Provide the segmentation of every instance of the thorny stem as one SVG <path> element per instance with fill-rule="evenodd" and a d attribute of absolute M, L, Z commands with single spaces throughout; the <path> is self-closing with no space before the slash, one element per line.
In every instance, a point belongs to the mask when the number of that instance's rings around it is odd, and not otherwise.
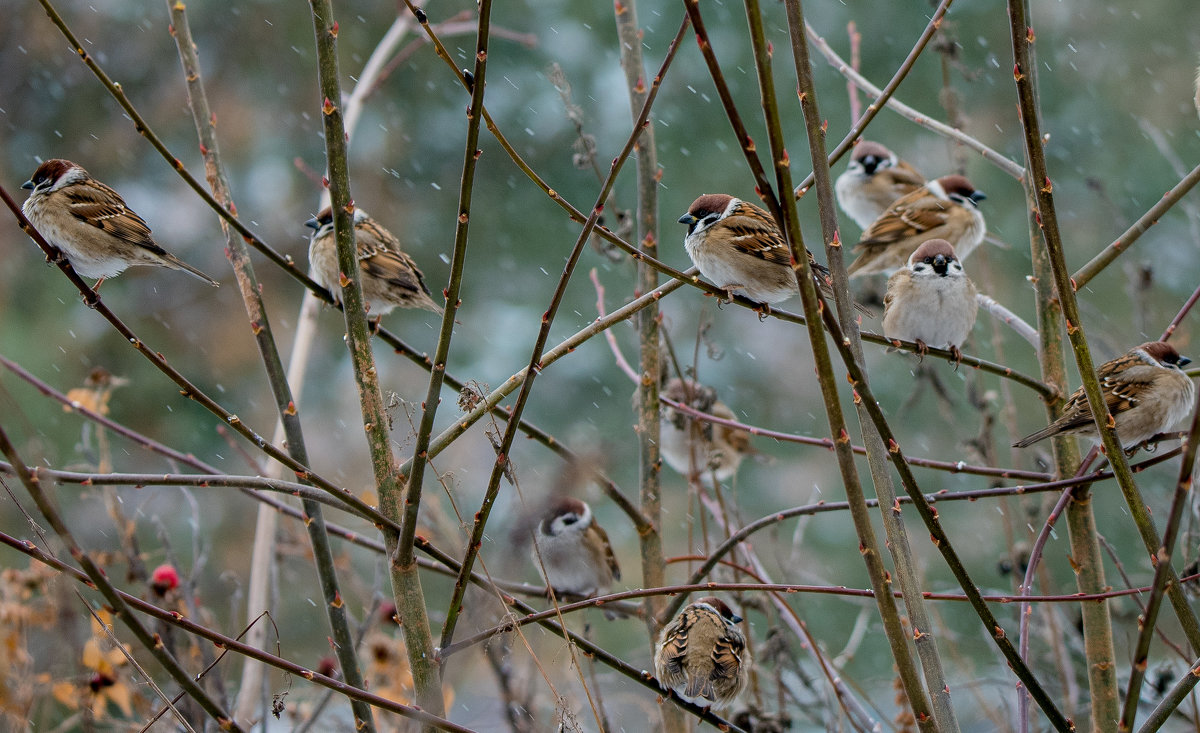
<path fill-rule="evenodd" d="M 1160 220 L 1164 214 L 1186 195 L 1200 180 L 1200 165 L 1199 164 L 1136 221 L 1115 241 L 1094 257 L 1071 276 L 1076 290 L 1081 289 L 1106 267 L 1114 261 L 1150 228 Z"/>
<path fill-rule="evenodd" d="M 919 713 L 916 720 L 922 728 L 950 733 L 959 731 L 959 726 L 950 695 L 950 690 L 934 635 L 934 627 L 921 597 L 921 584 L 906 530 L 900 516 L 890 509 L 898 501 L 888 464 L 886 448 L 862 404 L 856 406 L 862 436 L 891 556 L 913 632 L 914 645 L 920 661 L 932 707 L 933 719 L 923 719 Z M 843 333 L 849 335 L 851 353 L 859 363 L 863 363 L 862 346 L 837 224 L 837 213 L 812 68 L 804 32 L 804 17 L 801 0 L 786 0 L 786 6 L 801 105 L 803 111 L 818 200 L 819 214 L 828 262 L 833 280 L 838 317 Z M 907 61 L 911 66 L 917 52 L 915 48 Z"/>
<path fill-rule="evenodd" d="M 81 566 L 92 587 L 100 591 L 119 619 L 128 627 L 137 639 L 155 658 L 188 695 L 224 730 L 238 731 L 242 730 L 227 712 L 183 668 L 156 636 L 132 613 L 129 605 L 108 579 L 106 575 L 78 543 L 53 502 L 43 489 L 36 473 L 29 472 L 2 427 L 0 427 L 0 450 L 13 466 L 19 479 L 30 494 L 42 515 L 61 541 L 65 543 L 71 555 Z M 31 543 L 25 543 L 31 550 L 35 549 Z"/>
<path fill-rule="evenodd" d="M 542 366 L 541 360 L 549 331 L 577 262 L 601 212 L 602 207 L 624 163 L 632 152 L 638 138 L 647 124 L 651 108 L 660 86 L 663 75 L 673 60 L 687 23 L 682 23 L 652 84 L 644 106 L 623 149 L 613 161 L 610 170 L 589 216 L 571 252 L 542 321 L 531 355 L 527 373 L 497 450 L 497 458 L 491 474 L 481 507 L 477 514 L 462 562 L 462 571 L 456 584 L 443 629 L 440 646 L 446 646 L 452 640 L 454 628 L 461 612 L 461 604 L 466 585 L 466 579 L 481 547 L 483 532 L 499 489 L 499 483 L 507 466 L 517 424 L 528 401 L 531 388 Z"/>
<path fill-rule="evenodd" d="M 661 460 L 659 448 L 660 423 L 658 402 L 661 367 L 658 300 L 654 301 L 637 314 L 640 379 L 637 404 L 640 499 L 641 513 L 652 526 L 639 532 L 643 585 L 662 585 L 665 581 L 665 566 L 661 529 Z M 653 123 L 648 121 L 637 140 L 636 153 L 637 206 L 636 233 L 643 253 L 655 258 L 658 252 L 658 193 L 659 177 Z M 648 97 L 636 0 L 614 0 L 620 61 L 628 91 L 631 115 L 635 125 Z M 658 616 L 666 602 L 662 597 L 647 598 L 646 624 L 651 648 L 657 639 L 661 623 Z M 637 265 L 635 293 L 650 293 L 658 287 L 658 273 L 641 260 Z M 676 707 L 670 706 L 662 709 L 665 728 L 670 731 L 684 731 L 688 726 Z M 686 16 L 679 32 L 684 33 L 688 23 Z"/>
<path fill-rule="evenodd" d="M 1155 569 L 1152 587 L 1143 612 L 1138 620 L 1139 632 L 1120 722 L 1119 730 L 1124 731 L 1132 730 L 1140 698 L 1141 686 L 1144 680 L 1150 647 L 1165 588 L 1168 582 L 1168 575 L 1185 505 L 1189 503 L 1193 481 L 1193 473 L 1200 436 L 1200 398 L 1198 398 L 1184 450 L 1175 491 L 1163 534 L 1162 544 L 1152 558 Z"/>
<path fill-rule="evenodd" d="M 402 487 L 393 458 L 386 414 L 371 345 L 371 337 L 364 306 L 353 224 L 354 204 L 351 196 L 337 52 L 338 25 L 334 18 L 331 0 L 310 0 L 318 60 L 317 66 L 320 91 L 323 98 L 322 113 L 328 171 L 328 181 L 340 273 L 343 279 L 342 296 L 347 332 L 347 343 L 351 356 L 381 512 L 390 519 L 399 521 Z M 399 535 L 394 530 L 383 528 L 384 541 L 389 550 L 389 567 L 397 616 L 402 626 L 417 702 L 422 709 L 439 716 L 444 715 L 445 708 L 438 668 L 433 659 L 432 641 L 422 587 L 415 563 L 402 563 L 397 545 Z"/>
<path fill-rule="evenodd" d="M 894 97 L 887 101 L 887 106 L 905 118 L 940 135 L 953 139 L 967 147 L 974 150 L 987 160 L 1018 181 L 1023 181 L 1026 173 L 1024 168 L 970 135 L 936 120 L 901 102 Z M 806 31 L 814 46 L 838 72 L 855 83 L 860 88 L 873 95 L 880 96 L 881 90 L 849 66 L 811 26 L 806 24 Z"/>
<path fill-rule="evenodd" d="M 782 217 L 777 220 L 790 245 L 792 266 L 802 299 L 808 334 L 831 436 L 836 436 L 836 454 L 859 544 L 892 655 L 914 716 L 924 730 L 932 730 L 934 724 L 928 697 L 921 683 L 895 602 L 887 588 L 889 582 L 850 445 L 850 440 L 840 402 L 833 367 L 824 333 L 819 327 L 826 306 L 817 292 L 800 228 L 794 198 L 787 197 L 782 208 Z M 757 0 L 744 1 L 754 53 L 761 99 L 777 186 L 780 191 L 793 191 L 789 158 L 785 147 L 775 94 L 770 55 L 763 28 L 762 15 Z M 914 633 L 926 633 L 914 627 Z"/>
<path fill-rule="evenodd" d="M 1032 78 L 1025 71 L 1032 68 L 1029 54 L 1032 32 L 1021 0 L 1011 0 L 1008 4 L 1014 60 L 1014 76 L 1018 93 L 1024 142 L 1037 198 L 1036 212 L 1054 274 L 1056 289 L 1062 307 L 1066 328 L 1090 407 L 1100 433 L 1106 455 L 1113 469 L 1131 515 L 1148 552 L 1155 554 L 1161 543 L 1145 503 L 1130 472 L 1122 447 L 1117 439 L 1097 377 L 1079 312 L 1073 284 L 1066 268 L 1063 244 L 1058 227 L 1052 192 L 1053 188 L 1048 174 Z M 1200 650 L 1200 626 L 1172 569 L 1168 593 L 1176 614 L 1193 650 Z"/>
<path fill-rule="evenodd" d="M 1048 421 L 1056 419 L 1066 398 L 1067 379 L 1060 321 L 1062 305 L 1054 290 L 1054 270 L 1047 248 L 1042 245 L 1039 229 L 1037 196 L 1033 182 L 1027 177 L 1023 184 L 1028 210 L 1028 223 L 1035 301 L 1037 307 L 1039 343 L 1038 352 L 1042 379 L 1058 389 L 1044 402 Z M 1110 604 L 1105 603 L 1082 605 L 1080 612 L 1085 649 L 1091 718 L 1094 731 L 1118 716 L 1116 665 Z M 1097 592 L 1107 588 L 1090 484 L 1084 483 L 1070 489 L 1071 499 L 1066 508 L 1066 519 L 1077 589 L 1083 593 Z M 1073 437 L 1057 437 L 1050 442 L 1057 476 L 1066 477 L 1078 473 L 1077 468 L 1081 465 L 1077 442 Z M 1021 692 L 1018 698 L 1018 729 L 1027 730 L 1029 723 L 1028 696 Z M 1029 620 L 1022 604 L 1019 614 L 1021 644 L 1028 644 L 1026 630 Z M 1020 590 L 1024 594 L 1030 593 L 1032 574 L 1028 574 Z M 1036 79 L 1036 64 L 1031 60 L 1029 68 Z M 1049 517 L 1040 534 L 1048 534 Z"/>
<path fill-rule="evenodd" d="M 226 252 L 235 273 L 240 292 L 276 403 L 276 407 L 285 432 L 288 453 L 299 463 L 307 465 L 309 460 L 298 412 L 275 340 L 256 275 L 245 242 L 234 234 L 222 218 L 221 223 L 226 239 Z M 204 158 L 207 178 L 215 199 L 232 213 L 236 209 L 220 156 L 215 126 L 215 117 L 208 104 L 196 47 L 191 35 L 185 4 L 180 0 L 166 0 L 186 82 L 189 102 Z M 362 689 L 363 681 L 353 637 L 341 597 L 333 553 L 329 541 L 321 504 L 311 498 L 302 498 L 302 505 L 308 520 L 306 526 L 336 654 L 346 683 Z M 373 716 L 369 705 L 357 700 L 350 700 L 354 715 L 364 731 L 374 730 Z"/>
<path fill-rule="evenodd" d="M 852 147 L 875 117 L 893 96 L 901 83 L 905 79 L 923 50 L 936 33 L 953 0 L 942 0 L 930 18 L 929 22 L 913 47 L 892 78 L 882 90 L 873 92 L 875 98 L 867 108 L 866 113 L 859 117 L 853 114 L 853 126 L 843 139 L 828 153 L 827 164 L 831 167 Z M 801 197 L 813 183 L 815 174 L 811 173 L 796 187 L 794 192 L 797 198 Z M 857 103 L 857 86 L 853 80 L 848 77 L 847 85 L 852 92 L 852 100 Z M 854 29 L 851 41 L 862 35 Z M 851 64 L 850 68 L 857 72 L 858 64 Z"/>

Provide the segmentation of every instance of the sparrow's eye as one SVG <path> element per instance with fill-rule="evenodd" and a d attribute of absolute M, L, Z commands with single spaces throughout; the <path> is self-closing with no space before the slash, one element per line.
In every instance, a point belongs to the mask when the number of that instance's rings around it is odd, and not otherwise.
<path fill-rule="evenodd" d="M 565 525 L 572 525 L 576 523 L 579 519 L 578 515 L 570 514 L 562 516 L 562 520 Z"/>

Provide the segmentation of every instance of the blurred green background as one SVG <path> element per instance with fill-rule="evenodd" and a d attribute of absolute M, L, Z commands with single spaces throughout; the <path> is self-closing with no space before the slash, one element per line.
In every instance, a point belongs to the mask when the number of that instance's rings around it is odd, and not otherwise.
<path fill-rule="evenodd" d="M 103 299 L 151 346 L 262 435 L 271 435 L 276 414 L 230 270 L 217 219 L 140 135 L 34 2 L 7 2 L 0 38 L 0 183 L 12 194 L 45 158 L 69 157 L 120 192 L 167 248 L 224 283 L 216 292 L 178 273 L 137 268 L 103 287 Z M 1034 15 L 1047 152 L 1069 265 L 1074 271 L 1123 231 L 1200 159 L 1192 86 L 1200 41 L 1200 10 L 1188 0 L 1102 5 L 1073 1 L 1035 4 Z M 304 263 L 324 157 L 311 22 L 304 4 L 241 2 L 188 8 L 239 216 L 268 243 Z M 556 62 L 565 72 L 604 171 L 629 134 L 630 112 L 608 3 L 498 3 L 492 25 L 536 38 L 532 47 L 496 36 L 490 47 L 486 104 L 508 139 L 555 190 L 585 212 L 599 191 L 595 174 L 572 165 L 575 131 L 546 72 Z M 0 352 L 65 392 L 99 365 L 132 381 L 112 398 L 114 419 L 236 474 L 256 471 L 217 431 L 219 421 L 191 403 L 92 312 L 11 220 L 0 232 Z M 490 135 L 482 133 L 460 319 L 449 361 L 449 373 L 495 387 L 526 364 L 540 320 L 579 229 L 515 167 Z M 371 97 L 350 148 L 355 202 L 400 236 L 435 292 L 445 286 L 454 230 L 468 97 L 430 47 L 418 44 Z M 683 288 L 663 301 L 664 322 L 688 362 L 700 322 L 711 323 L 698 373 L 747 423 L 821 438 L 827 431 L 805 332 Z M 932 362 L 951 399 L 943 404 L 913 376 L 915 360 L 867 346 L 872 382 L 910 455 L 979 462 L 973 445 L 985 415 L 999 420 L 991 437 L 1001 465 L 1031 468 L 1038 451 L 1010 452 L 1010 440 L 1045 424 L 1037 396 L 996 378 Z M 699 193 L 726 192 L 754 200 L 753 184 L 695 43 L 689 33 L 655 103 L 661 257 L 681 269 L 689 265 L 676 219 Z M 232 490 L 149 487 L 121 492 L 126 512 L 138 521 L 149 565 L 176 559 L 227 632 L 242 628 L 254 506 Z M 1022 158 L 1005 9 L 1001 4 L 964 0 L 954 5 L 942 29 L 953 58 L 927 50 L 896 96 L 938 120 L 951 93 L 966 132 L 1020 163 Z M 66 21 L 193 176 L 204 174 L 165 4 L 115 2 L 59 7 Z M 1100 361 L 1157 336 L 1200 281 L 1194 194 L 1080 293 L 1087 332 Z M 594 339 L 540 376 L 526 416 L 599 463 L 630 497 L 638 492 L 632 388 L 601 339 Z M 970 179 L 989 196 L 982 206 L 991 232 L 1012 246 L 980 249 L 965 265 L 982 290 L 1033 322 L 1026 204 L 1019 183 L 977 156 L 885 110 L 868 131 L 931 177 L 952 171 L 960 154 Z M 340 313 L 325 308 L 300 408 L 314 470 L 359 493 L 373 484 Z M 826 514 L 761 534 L 753 544 L 778 581 L 868 586 L 849 516 Z M 831 452 L 755 440 L 772 461 L 744 463 L 733 490 L 744 521 L 798 504 L 845 498 Z M 808 3 L 808 21 L 846 58 L 848 20 L 862 33 L 862 73 L 882 87 L 927 24 L 927 3 Z M 867 608 L 868 635 L 841 672 L 890 721 L 892 666 L 871 602 L 793 595 L 789 600 L 830 656 L 843 650 L 860 609 Z M 959 603 L 935 606 L 963 723 L 988 727 L 975 695 L 1007 711 L 1015 683 L 976 620 Z M 27 461 L 59 468 L 95 465 L 80 443 L 81 422 L 4 372 L 0 414 Z M 303 530 L 286 522 L 277 620 L 284 655 L 311 666 L 329 649 Z M 1004 513 L 1021 541 L 1030 535 L 1020 501 L 938 505 L 976 582 L 986 589 L 1012 590 L 996 564 L 1008 554 Z M 734 2 L 701 5 L 719 60 L 752 136 L 767 149 L 743 8 Z M 552 331 L 553 345 L 596 318 L 588 268 L 598 268 L 610 311 L 632 296 L 634 267 L 586 251 Z M 467 522 L 478 504 L 495 454 L 478 426 L 433 462 Z M 342 83 L 347 91 L 396 13 L 393 3 L 339 3 Z M 764 5 L 795 180 L 809 171 L 782 4 Z M 482 730 L 505 729 L 495 710 L 495 684 L 470 652 L 450 661 L 446 681 L 459 692 L 452 718 Z M 402 457 L 408 451 L 428 379 L 421 369 L 378 347 L 382 386 L 400 398 L 393 436 Z M 492 519 L 482 558 L 496 576 L 533 582 L 537 576 L 508 533 L 526 511 L 507 486 Z M 1103 486 L 1095 499 L 1101 529 L 1136 583 L 1149 583 L 1151 570 L 1115 487 Z M 254 260 L 279 346 L 288 354 L 303 290 L 256 254 Z M 1029 345 L 982 313 L 967 351 L 1036 376 L 1037 360 Z M 58 490 L 81 538 L 94 550 L 119 546 L 96 491 L 69 485 Z M 350 612 L 357 618 L 385 586 L 378 559 L 337 542 Z M 512 454 L 524 497 L 534 507 L 555 482 L 562 464 L 545 449 L 521 438 Z M 649 74 L 657 68 L 684 14 L 677 3 L 643 2 L 637 5 Z M 613 725 L 638 731 L 655 703 L 647 692 L 601 669 Z M 845 81 L 813 52 L 820 107 L 834 144 L 851 124 Z M 621 586 L 640 584 L 636 533 L 617 510 L 588 491 L 626 572 Z M 664 471 L 666 553 L 689 554 L 687 484 Z M 590 618 L 599 640 L 636 667 L 651 666 L 643 629 L 636 621 L 606 622 Z M 557 641 L 532 628 L 528 635 L 586 729 L 593 723 Z M 439 320 L 425 312 L 395 312 L 383 322 L 420 350 L 433 351 Z M 1046 548 L 1047 592 L 1075 590 L 1064 529 Z M 955 589 L 922 527 L 909 523 L 930 590 Z M 166 472 L 173 467 L 134 445 L 114 438 L 114 470 Z M 1176 468 L 1172 463 L 1140 475 L 1143 492 L 1161 517 Z M 988 479 L 919 471 L 925 492 L 985 488 Z M 1118 652 L 1136 636 L 1135 605 L 1113 603 Z M 823 259 L 814 194 L 799 202 L 806 242 Z M 1058 610 L 1076 675 L 1084 674 L 1072 608 Z M 425 584 L 435 626 L 442 618 L 449 582 L 430 575 Z M 1034 643 L 1035 662 L 1060 700 L 1065 696 L 1044 644 Z M 6 495 L 0 527 L 21 537 L 30 530 Z M 445 38 L 459 66 L 470 66 L 474 35 Z M 429 4 L 433 23 L 475 9 L 472 2 Z M 616 201 L 630 208 L 635 194 L 632 160 L 618 180 Z M 548 727 L 555 704 L 536 673 L 538 723 Z M 628 323 L 613 329 L 628 358 L 636 359 L 636 332 Z M 1183 353 L 1197 357 L 1191 317 L 1173 338 Z M 453 392 L 443 394 L 438 431 L 457 417 Z M 458 554 L 464 536 L 438 533 L 437 544 Z M 495 609 L 477 597 L 473 621 L 488 623 Z M 752 612 L 750 631 L 761 643 L 769 620 Z M 842 241 L 856 242 L 857 228 L 843 216 Z M 813 675 L 812 658 L 793 640 L 796 657 Z M 425 493 L 452 517 L 445 491 Z M 1086 717 L 1086 687 L 1069 712 Z M 793 709 L 798 730 L 820 727 Z M 996 610 L 1015 631 L 1015 607 Z M 0 565 L 25 565 L 8 551 Z M 297 684 L 292 701 L 314 693 Z"/>

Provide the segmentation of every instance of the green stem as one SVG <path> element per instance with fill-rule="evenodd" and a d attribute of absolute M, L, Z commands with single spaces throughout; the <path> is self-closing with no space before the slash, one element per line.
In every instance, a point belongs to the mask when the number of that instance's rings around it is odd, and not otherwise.
<path fill-rule="evenodd" d="M 889 582 L 857 469 L 837 389 L 837 382 L 824 333 L 819 327 L 822 312 L 827 308 L 817 293 L 798 219 L 794 197 L 787 197 L 783 203 L 781 224 L 791 247 L 793 268 L 800 289 L 810 342 L 831 435 L 835 437 L 835 452 L 863 557 L 887 638 L 904 690 L 915 717 L 924 730 L 934 730 L 934 723 L 928 696 L 922 686 L 897 607 L 888 587 Z M 785 148 L 771 69 L 770 53 L 765 38 L 761 12 L 757 0 L 744 0 L 758 75 L 760 93 L 777 185 L 780 191 L 793 191 L 789 158 Z M 928 629 L 913 628 L 915 633 L 928 633 Z"/>
<path fill-rule="evenodd" d="M 864 406 L 859 404 L 857 408 L 860 427 L 889 549 L 913 632 L 914 642 L 932 704 L 932 718 L 916 717 L 922 729 L 957 733 L 959 726 L 950 695 L 950 687 L 944 671 L 935 636 L 933 623 L 923 601 L 921 584 L 904 523 L 892 508 L 898 501 L 883 441 L 870 419 Z M 849 335 L 851 352 L 859 365 L 864 363 L 860 335 L 837 225 L 837 212 L 811 63 L 804 31 L 804 18 L 801 0 L 785 0 L 801 105 L 804 117 L 818 200 L 818 207 L 828 262 L 833 280 L 838 317 L 843 333 Z M 915 52 L 906 61 L 910 66 L 915 60 Z"/>
<path fill-rule="evenodd" d="M 300 420 L 245 241 L 221 219 L 221 226 L 226 239 L 226 253 L 234 270 L 239 288 L 285 433 L 288 454 L 299 463 L 307 465 L 309 461 Z M 236 209 L 220 156 L 214 118 L 207 100 L 196 47 L 191 35 L 185 4 L 180 0 L 166 0 L 172 27 L 187 86 L 189 103 L 205 162 L 206 176 L 214 198 L 231 213 Z M 303 498 L 302 504 L 307 520 L 306 525 L 336 655 L 347 684 L 361 689 L 364 685 L 353 636 L 340 592 L 334 557 L 329 541 L 321 504 L 312 498 Z M 350 700 L 353 712 L 362 729 L 369 731 L 374 729 L 371 707 L 362 701 Z"/>
<path fill-rule="evenodd" d="M 354 205 L 351 197 L 336 41 L 339 27 L 334 18 L 331 0 L 310 0 L 318 60 L 318 78 L 323 99 L 322 112 L 328 167 L 328 181 L 338 254 L 339 270 L 348 281 L 341 289 L 347 332 L 347 341 L 359 394 L 362 415 L 382 514 L 394 521 L 399 520 L 402 488 L 393 457 L 386 413 L 372 351 L 370 330 L 365 312 L 353 226 Z M 439 671 L 434 659 L 431 633 L 416 563 L 403 564 L 398 558 L 398 532 L 385 527 L 383 533 L 391 562 L 389 566 L 397 615 L 402 625 L 418 706 L 429 712 L 442 717 L 445 708 Z"/>

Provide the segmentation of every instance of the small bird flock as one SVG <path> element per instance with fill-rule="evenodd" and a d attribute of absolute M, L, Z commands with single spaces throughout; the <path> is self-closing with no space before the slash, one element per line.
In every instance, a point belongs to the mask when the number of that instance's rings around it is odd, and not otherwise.
<path fill-rule="evenodd" d="M 977 288 L 967 276 L 962 263 L 985 239 L 986 223 L 978 205 L 987 197 L 960 174 L 928 180 L 882 144 L 861 140 L 835 186 L 839 206 L 863 230 L 848 275 L 888 274 L 882 325 L 886 339 L 915 342 L 921 355 L 930 347 L 949 350 L 957 360 L 977 318 Z M 134 265 L 153 265 L 182 271 L 216 287 L 217 281 L 160 247 L 146 222 L 112 189 L 69 160 L 54 159 L 43 162 L 22 187 L 31 191 L 22 210 L 35 229 L 60 251 L 77 273 L 101 283 Z M 787 241 L 774 219 L 763 208 L 728 194 L 703 194 L 678 221 L 688 226 L 683 247 L 702 275 L 732 298 L 736 293 L 769 307 L 799 293 Z M 654 657 L 655 674 L 662 685 L 682 699 L 704 707 L 726 708 L 746 686 L 751 663 L 741 619 L 722 599 L 710 596 L 689 604 L 660 631 Z M 1195 385 L 1181 369 L 1191 362 L 1167 342 L 1141 344 L 1098 368 L 1103 397 L 1122 445 L 1132 448 L 1167 430 L 1190 414 L 1195 400 Z M 564 495 L 552 500 L 534 528 L 533 561 L 550 590 L 560 595 L 587 597 L 607 594 L 621 574 L 611 543 L 586 502 Z M 359 208 L 353 218 L 365 310 L 379 318 L 397 308 L 419 308 L 441 314 L 413 258 L 402 250 L 399 239 Z M 745 457 L 756 454 L 746 432 L 695 418 L 669 406 L 661 413 L 660 449 L 665 463 L 688 478 L 720 482 L 732 478 Z M 317 280 L 339 303 L 348 278 L 338 265 L 332 213 L 328 207 L 306 223 L 312 230 L 308 257 Z M 1059 419 L 1013 444 L 1021 449 L 1052 436 L 1079 435 L 1099 441 L 1095 421 L 1082 386 L 1068 398 Z M 668 400 L 715 417 L 733 421 L 735 416 L 711 387 L 679 377 L 666 381 L 661 392 Z M 827 296 L 832 295 L 829 271 L 806 253 L 816 285 Z"/>

